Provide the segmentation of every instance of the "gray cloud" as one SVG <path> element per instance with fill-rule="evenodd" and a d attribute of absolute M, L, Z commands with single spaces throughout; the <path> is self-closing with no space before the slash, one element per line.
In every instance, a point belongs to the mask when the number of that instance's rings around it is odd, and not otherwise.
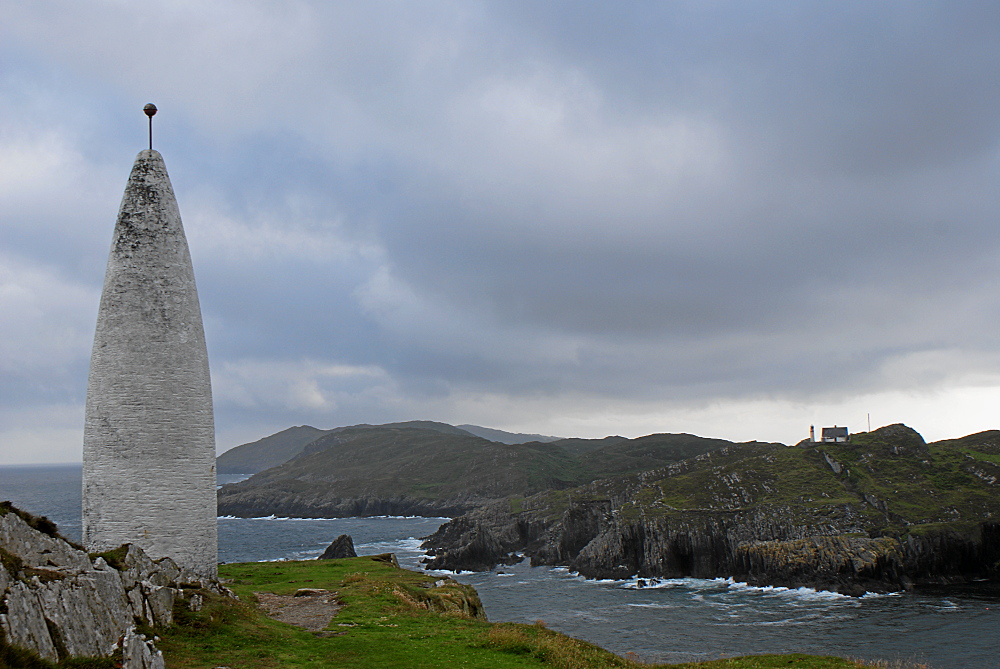
<path fill-rule="evenodd" d="M 664 415 L 695 416 L 693 407 L 792 402 L 828 407 L 874 394 L 1000 385 L 1000 354 L 993 334 L 998 315 L 998 96 L 1000 13 L 991 3 L 457 3 L 218 3 L 145 6 L 10 4 L 0 10 L 0 197 L 4 310 L 13 317 L 0 333 L 7 357 L 2 387 L 34 422 L 50 408 L 62 453 L 84 391 L 88 345 L 113 219 L 131 160 L 145 140 L 141 104 L 157 102 L 156 143 L 166 157 L 191 243 L 208 332 L 222 442 L 303 421 L 327 425 L 406 418 L 432 418 L 544 430 L 643 431 Z M 6 412 L 0 433 L 22 439 L 31 426 Z M 611 411 L 603 424 L 575 417 Z M 965 417 L 953 423 L 956 431 L 981 419 Z M 759 438 L 788 438 L 781 426 Z"/>

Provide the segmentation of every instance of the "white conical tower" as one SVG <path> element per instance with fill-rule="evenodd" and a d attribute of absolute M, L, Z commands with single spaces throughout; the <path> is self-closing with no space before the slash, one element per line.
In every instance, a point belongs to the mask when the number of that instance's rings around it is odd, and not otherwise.
<path fill-rule="evenodd" d="M 103 551 L 133 542 L 155 558 L 168 557 L 201 575 L 213 577 L 217 574 L 217 532 L 214 421 L 207 351 L 192 265 L 175 197 L 161 155 L 150 148 L 138 154 L 123 196 L 107 266 L 92 355 L 87 395 L 83 461 L 83 539 L 89 550 Z"/>

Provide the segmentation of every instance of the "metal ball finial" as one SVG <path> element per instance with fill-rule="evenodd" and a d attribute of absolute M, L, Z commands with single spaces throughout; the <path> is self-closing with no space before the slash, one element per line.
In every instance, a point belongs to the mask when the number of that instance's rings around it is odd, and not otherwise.
<path fill-rule="evenodd" d="M 148 116 L 149 122 L 149 149 L 152 150 L 152 120 L 153 116 L 157 113 L 157 107 L 152 103 L 147 103 L 143 109 L 144 113 Z"/>

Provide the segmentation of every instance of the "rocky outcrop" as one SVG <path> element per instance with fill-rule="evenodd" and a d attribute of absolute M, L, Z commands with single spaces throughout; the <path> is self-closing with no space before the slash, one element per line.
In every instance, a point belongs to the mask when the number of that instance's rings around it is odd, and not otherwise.
<path fill-rule="evenodd" d="M 486 571 L 520 553 L 536 565 L 564 565 L 588 578 L 701 578 L 732 577 L 751 584 L 824 589 L 852 595 L 902 590 L 919 584 L 945 584 L 1000 577 L 1000 523 L 983 523 L 971 536 L 948 531 L 902 537 L 862 537 L 860 515 L 848 506 L 832 525 L 841 531 L 817 536 L 816 529 L 832 529 L 829 517 L 825 523 L 790 523 L 780 508 L 760 509 L 753 513 L 691 513 L 682 518 L 621 520 L 609 501 L 585 503 L 566 511 L 561 518 L 547 523 L 529 513 L 498 513 L 498 504 L 489 512 L 475 512 L 448 522 L 424 542 L 431 556 L 424 562 L 427 569 Z"/>
<path fill-rule="evenodd" d="M 200 600 L 197 590 L 207 589 L 222 592 L 221 586 L 177 566 L 169 557 L 153 562 L 140 548 L 130 545 L 102 554 L 92 556 L 58 536 L 52 526 L 51 535 L 32 527 L 39 520 L 6 504 L 0 507 L 0 621 L 5 643 L 35 652 L 46 660 L 57 661 L 66 657 L 101 657 L 123 652 L 123 666 L 127 669 L 145 669 L 164 666 L 162 656 L 146 638 L 135 631 L 136 623 L 162 629 L 172 624 L 175 601 L 184 600 L 192 604 Z"/>
<path fill-rule="evenodd" d="M 352 537 L 346 534 L 342 534 L 335 539 L 317 559 L 329 559 L 352 558 L 357 556 L 354 546 Z"/>
<path fill-rule="evenodd" d="M 525 559 L 518 551 L 529 552 L 543 550 L 549 525 L 543 520 L 536 519 L 529 514 L 511 514 L 509 503 L 505 500 L 487 505 L 469 514 L 457 517 L 442 526 L 422 544 L 431 556 L 426 562 L 426 569 L 485 571 L 499 564 L 513 564 Z"/>

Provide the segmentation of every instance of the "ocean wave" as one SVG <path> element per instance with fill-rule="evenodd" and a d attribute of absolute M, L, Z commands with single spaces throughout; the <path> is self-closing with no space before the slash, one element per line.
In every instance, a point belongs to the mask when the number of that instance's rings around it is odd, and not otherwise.
<path fill-rule="evenodd" d="M 289 517 L 280 517 L 272 514 L 268 516 L 254 517 L 247 518 L 232 516 L 218 516 L 218 519 L 233 520 L 250 520 L 287 521 L 338 521 L 344 519 L 338 518 L 311 518 Z"/>
<path fill-rule="evenodd" d="M 941 612 L 950 611 L 957 611 L 961 608 L 957 604 L 949 600 L 945 599 L 938 604 L 931 607 L 936 610 Z"/>
<path fill-rule="evenodd" d="M 689 577 L 665 579 L 653 578 L 633 578 L 623 581 L 620 587 L 624 589 L 638 589 L 645 590 L 658 589 L 685 588 L 693 590 L 700 590 L 709 588 L 714 589 L 719 589 L 728 582 L 724 579 L 698 579 Z M 644 581 L 645 585 L 640 586 L 638 581 Z"/>
<path fill-rule="evenodd" d="M 787 599 L 795 599 L 805 601 L 828 601 L 855 602 L 854 598 L 848 595 L 844 595 L 836 592 L 805 587 L 791 588 L 780 586 L 752 586 L 743 582 L 737 582 L 729 579 L 729 588 L 735 591 L 741 591 L 776 596 Z"/>
<path fill-rule="evenodd" d="M 390 515 L 384 515 L 380 516 L 358 517 L 349 517 L 353 519 L 365 520 L 374 518 L 381 519 L 412 519 L 435 520 L 448 521 L 453 520 L 449 517 L 430 517 L 415 515 L 406 516 Z"/>
<path fill-rule="evenodd" d="M 405 551 L 412 553 L 419 551 L 422 542 L 418 539 L 411 538 L 407 539 L 395 540 L 376 541 L 364 543 L 360 543 L 356 546 L 356 550 L 368 549 L 383 552 L 390 552 L 394 550 Z"/>
<path fill-rule="evenodd" d="M 697 594 L 726 591 L 777 597 L 795 601 L 812 601 L 855 602 L 856 598 L 835 592 L 805 587 L 791 588 L 780 586 L 754 586 L 744 582 L 737 581 L 731 577 L 725 578 L 703 579 L 684 577 L 685 578 L 662 579 L 651 578 L 645 579 L 631 578 L 620 585 L 622 589 L 645 590 L 668 589 L 680 588 L 690 590 Z M 875 597 L 884 595 L 869 593 L 865 595 Z M 644 585 L 640 586 L 638 581 L 644 581 Z"/>
<path fill-rule="evenodd" d="M 798 626 L 815 625 L 817 621 L 818 617 L 806 617 L 804 618 L 788 618 L 770 621 L 746 621 L 719 623 L 706 623 L 710 625 L 730 627 L 777 627 Z"/>
<path fill-rule="evenodd" d="M 246 518 L 228 515 L 226 516 L 217 516 L 217 519 L 236 520 L 266 520 L 289 521 L 338 521 L 357 520 L 386 519 L 414 520 L 418 519 L 423 520 L 434 520 L 447 521 L 451 518 L 443 517 L 403 516 L 386 516 L 352 517 L 319 518 L 303 517 L 284 517 L 273 515 Z"/>
<path fill-rule="evenodd" d="M 904 591 L 897 591 L 895 592 L 878 593 L 876 592 L 867 592 L 859 598 L 861 599 L 872 599 L 892 597 L 900 597 L 904 595 Z"/>

